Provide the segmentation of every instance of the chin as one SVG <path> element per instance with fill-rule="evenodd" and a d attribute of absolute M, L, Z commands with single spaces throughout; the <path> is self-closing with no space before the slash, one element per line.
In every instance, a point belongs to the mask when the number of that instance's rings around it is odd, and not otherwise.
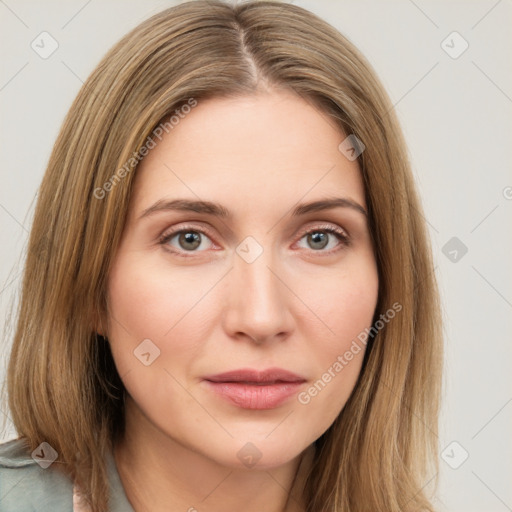
<path fill-rule="evenodd" d="M 248 435 L 244 440 L 238 439 L 234 440 L 224 453 L 234 453 L 234 458 L 231 456 L 226 465 L 240 469 L 246 469 L 269 470 L 277 468 L 289 463 L 298 457 L 313 441 L 300 440 L 295 436 L 271 434 L 267 433 L 265 435 L 255 436 Z"/>

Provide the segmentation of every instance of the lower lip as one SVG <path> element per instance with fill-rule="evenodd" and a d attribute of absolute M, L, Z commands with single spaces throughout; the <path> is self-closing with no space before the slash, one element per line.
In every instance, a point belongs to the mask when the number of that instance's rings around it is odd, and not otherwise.
<path fill-rule="evenodd" d="M 296 394 L 303 383 L 301 382 L 283 382 L 273 383 L 266 385 L 261 385 L 231 382 L 219 382 L 205 381 L 211 389 L 222 397 L 230 401 L 239 407 L 246 409 L 260 410 L 276 408 L 284 403 L 292 396 Z"/>

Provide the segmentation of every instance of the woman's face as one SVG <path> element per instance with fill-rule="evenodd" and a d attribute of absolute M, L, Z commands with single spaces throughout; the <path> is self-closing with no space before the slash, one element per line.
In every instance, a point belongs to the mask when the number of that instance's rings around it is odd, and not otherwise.
<path fill-rule="evenodd" d="M 292 460 L 328 429 L 344 406 L 353 389 L 362 365 L 364 350 L 352 342 L 371 324 L 378 295 L 378 276 L 367 221 L 364 188 L 357 162 L 349 160 L 337 147 L 346 138 L 327 116 L 296 95 L 274 91 L 240 98 L 204 100 L 183 117 L 145 157 L 138 169 L 125 230 L 109 278 L 108 336 L 116 365 L 127 390 L 127 425 L 143 433 L 141 442 L 158 442 L 161 447 L 179 446 L 223 465 L 272 468 Z M 339 199 L 338 205 L 326 208 L 322 201 Z"/>

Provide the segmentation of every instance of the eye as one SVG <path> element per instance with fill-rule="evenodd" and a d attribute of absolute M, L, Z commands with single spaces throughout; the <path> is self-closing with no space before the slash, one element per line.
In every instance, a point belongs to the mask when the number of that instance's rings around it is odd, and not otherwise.
<path fill-rule="evenodd" d="M 201 253 L 214 247 L 214 245 L 207 229 L 188 226 L 182 226 L 181 229 L 176 229 L 166 232 L 160 237 L 159 242 L 167 250 L 179 256 L 188 257 L 193 255 L 193 253 Z M 303 233 L 298 242 L 305 240 L 308 247 L 311 251 L 324 254 L 330 254 L 350 245 L 350 240 L 348 235 L 344 230 L 337 226 L 333 225 L 327 225 L 311 228 Z"/>
<path fill-rule="evenodd" d="M 327 226 L 318 226 L 307 231 L 303 234 L 299 241 L 305 239 L 308 246 L 311 250 L 315 252 L 332 253 L 350 244 L 349 238 L 346 232 L 338 227 L 329 225 Z"/>
<path fill-rule="evenodd" d="M 185 253 L 203 252 L 208 249 L 212 248 L 213 244 L 205 230 L 189 227 L 184 227 L 181 229 L 164 233 L 158 242 L 163 245 L 172 252 L 184 257 L 188 256 Z"/>

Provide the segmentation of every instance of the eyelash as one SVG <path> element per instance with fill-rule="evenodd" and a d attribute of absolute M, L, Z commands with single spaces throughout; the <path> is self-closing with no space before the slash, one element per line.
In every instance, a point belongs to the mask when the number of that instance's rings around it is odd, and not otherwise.
<path fill-rule="evenodd" d="M 346 232 L 342 229 L 333 225 L 323 225 L 311 228 L 302 233 L 298 240 L 299 241 L 309 234 L 317 232 L 324 232 L 334 235 L 341 243 L 339 247 L 327 251 L 319 250 L 310 250 L 310 252 L 317 253 L 324 255 L 330 255 L 346 247 L 350 246 L 351 242 Z M 195 252 L 204 252 L 202 251 L 179 251 L 167 246 L 168 242 L 177 235 L 189 232 L 194 232 L 205 236 L 211 239 L 212 237 L 208 229 L 202 228 L 199 229 L 193 226 L 184 226 L 179 229 L 169 232 L 165 232 L 159 239 L 159 244 L 166 246 L 165 249 L 178 256 L 187 258 L 193 256 Z"/>

